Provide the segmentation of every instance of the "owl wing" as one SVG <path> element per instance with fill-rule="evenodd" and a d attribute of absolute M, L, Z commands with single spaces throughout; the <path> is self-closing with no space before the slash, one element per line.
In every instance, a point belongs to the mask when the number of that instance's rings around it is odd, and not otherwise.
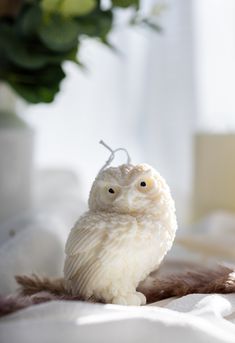
<path fill-rule="evenodd" d="M 102 263 L 110 263 L 117 253 L 118 248 L 128 236 L 133 235 L 133 228 L 136 227 L 136 222 L 132 219 L 127 220 L 126 216 L 119 217 L 114 220 L 108 215 L 107 216 L 88 213 L 80 219 L 71 231 L 66 244 L 65 251 L 66 255 L 67 255 L 64 268 L 65 279 L 68 280 L 76 279 L 81 290 L 84 283 L 87 282 L 99 272 Z"/>
<path fill-rule="evenodd" d="M 65 248 L 66 259 L 64 269 L 65 279 L 72 279 L 73 277 L 88 259 L 92 257 L 100 243 L 103 239 L 105 234 L 105 230 L 97 226 L 93 217 L 88 215 L 84 216 L 79 220 L 71 231 L 67 240 Z"/>

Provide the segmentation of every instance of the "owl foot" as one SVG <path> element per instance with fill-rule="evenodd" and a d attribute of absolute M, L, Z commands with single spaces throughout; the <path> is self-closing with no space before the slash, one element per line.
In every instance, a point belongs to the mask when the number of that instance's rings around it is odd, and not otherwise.
<path fill-rule="evenodd" d="M 114 297 L 112 301 L 113 304 L 126 305 L 138 306 L 147 304 L 146 303 L 146 298 L 143 293 L 138 292 L 134 292 L 136 293 L 129 293 L 125 295 Z"/>

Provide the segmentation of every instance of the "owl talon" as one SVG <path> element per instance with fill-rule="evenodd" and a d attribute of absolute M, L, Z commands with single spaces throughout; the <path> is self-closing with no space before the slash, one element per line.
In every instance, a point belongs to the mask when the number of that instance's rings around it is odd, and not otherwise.
<path fill-rule="evenodd" d="M 136 293 L 140 299 L 141 301 L 141 305 L 145 305 L 147 301 L 145 295 L 144 294 L 140 292 L 136 292 Z"/>
<path fill-rule="evenodd" d="M 135 292 L 137 293 L 130 293 L 126 295 L 114 297 L 112 301 L 113 304 L 126 305 L 134 306 L 138 306 L 146 304 L 146 300 L 145 295 L 139 292 Z"/>

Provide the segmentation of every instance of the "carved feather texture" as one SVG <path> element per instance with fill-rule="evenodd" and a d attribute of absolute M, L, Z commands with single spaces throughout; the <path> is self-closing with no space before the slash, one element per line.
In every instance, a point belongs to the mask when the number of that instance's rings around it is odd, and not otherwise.
<path fill-rule="evenodd" d="M 78 295 L 85 299 L 92 297 L 102 302 L 132 305 L 139 305 L 147 303 L 143 293 L 136 291 L 138 284 L 143 280 L 154 270 L 158 267 L 165 255 L 172 245 L 177 227 L 174 203 L 171 196 L 169 188 L 163 178 L 150 166 L 142 164 L 140 165 L 123 165 L 119 167 L 106 169 L 99 174 L 94 182 L 90 193 L 89 202 L 90 210 L 81 217 L 71 231 L 65 247 L 66 259 L 64 267 L 65 288 L 74 295 Z"/>

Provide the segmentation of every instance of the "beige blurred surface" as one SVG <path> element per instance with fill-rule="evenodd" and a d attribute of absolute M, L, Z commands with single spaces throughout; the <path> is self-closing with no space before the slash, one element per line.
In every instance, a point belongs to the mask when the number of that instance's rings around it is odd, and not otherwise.
<path fill-rule="evenodd" d="M 235 212 L 235 134 L 209 133 L 200 133 L 195 136 L 195 153 L 194 186 L 194 218 L 198 219 L 216 210 L 225 210 Z"/>

